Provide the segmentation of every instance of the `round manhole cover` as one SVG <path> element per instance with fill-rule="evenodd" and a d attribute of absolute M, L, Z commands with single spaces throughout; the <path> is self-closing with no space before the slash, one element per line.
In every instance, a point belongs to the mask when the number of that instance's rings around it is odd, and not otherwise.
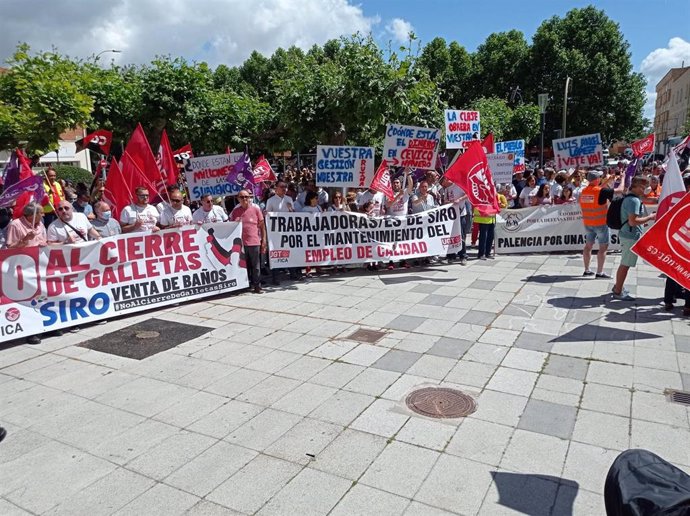
<path fill-rule="evenodd" d="M 475 412 L 477 407 L 475 400 L 468 395 L 456 389 L 427 387 L 414 391 L 407 396 L 406 400 L 406 404 L 408 408 L 417 413 L 428 417 L 439 418 L 456 418 L 466 416 Z"/>
<path fill-rule="evenodd" d="M 160 336 L 160 333 L 155 331 L 140 331 L 135 334 L 135 336 L 139 339 L 151 339 L 156 338 Z"/>

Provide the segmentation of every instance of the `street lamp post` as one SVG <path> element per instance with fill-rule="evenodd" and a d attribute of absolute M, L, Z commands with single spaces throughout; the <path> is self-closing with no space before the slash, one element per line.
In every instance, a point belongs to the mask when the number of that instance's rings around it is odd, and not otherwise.
<path fill-rule="evenodd" d="M 100 56 L 105 53 L 121 53 L 122 51 L 123 50 L 113 49 L 106 49 L 108 50 L 104 50 L 95 55 L 94 60 L 94 62 L 97 62 Z"/>
<path fill-rule="evenodd" d="M 544 164 L 544 160 L 543 156 L 544 150 L 544 143 L 545 121 L 545 115 L 546 109 L 548 105 L 548 94 L 544 93 L 538 95 L 538 103 L 540 111 L 541 117 L 540 155 L 540 168 L 543 168 Z"/>
<path fill-rule="evenodd" d="M 566 138 L 566 120 L 567 112 L 568 92 L 570 84 L 572 79 L 568 76 L 566 79 L 564 95 L 564 100 L 562 118 L 562 131 L 561 138 Z"/>

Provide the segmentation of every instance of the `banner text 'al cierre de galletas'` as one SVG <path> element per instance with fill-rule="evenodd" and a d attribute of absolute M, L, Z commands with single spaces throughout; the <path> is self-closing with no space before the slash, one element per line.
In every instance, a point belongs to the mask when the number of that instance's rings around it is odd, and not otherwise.
<path fill-rule="evenodd" d="M 116 316 L 248 287 L 246 268 L 242 258 L 241 223 L 223 223 L 173 229 L 152 233 L 132 233 L 81 244 L 56 247 L 34 247 L 0 251 L 0 267 L 2 274 L 0 281 L 0 342 L 14 339 Z"/>

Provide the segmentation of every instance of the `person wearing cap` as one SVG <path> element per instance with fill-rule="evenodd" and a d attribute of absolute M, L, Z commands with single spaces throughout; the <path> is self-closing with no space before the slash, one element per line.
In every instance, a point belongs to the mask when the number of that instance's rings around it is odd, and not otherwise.
<path fill-rule="evenodd" d="M 608 279 L 612 277 L 604 272 L 606 254 L 610 240 L 610 231 L 606 223 L 606 219 L 609 202 L 613 199 L 614 195 L 623 193 L 625 189 L 624 181 L 617 189 L 610 188 L 610 184 L 614 180 L 614 176 L 603 177 L 603 172 L 596 170 L 591 170 L 587 174 L 588 185 L 582 189 L 578 199 L 582 212 L 586 235 L 586 240 L 583 252 L 584 271 L 583 276 L 587 277 L 594 276 L 598 278 Z M 599 245 L 597 256 L 597 272 L 595 273 L 590 270 L 591 255 L 595 240 Z"/>

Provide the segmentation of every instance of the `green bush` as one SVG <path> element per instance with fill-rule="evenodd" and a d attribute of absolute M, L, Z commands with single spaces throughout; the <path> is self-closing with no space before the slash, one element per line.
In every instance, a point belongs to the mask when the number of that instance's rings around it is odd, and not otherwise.
<path fill-rule="evenodd" d="M 84 183 L 88 186 L 91 185 L 93 178 L 93 174 L 84 168 L 68 165 L 59 165 L 54 167 L 57 174 L 57 178 L 71 181 L 75 185 L 80 182 Z"/>

